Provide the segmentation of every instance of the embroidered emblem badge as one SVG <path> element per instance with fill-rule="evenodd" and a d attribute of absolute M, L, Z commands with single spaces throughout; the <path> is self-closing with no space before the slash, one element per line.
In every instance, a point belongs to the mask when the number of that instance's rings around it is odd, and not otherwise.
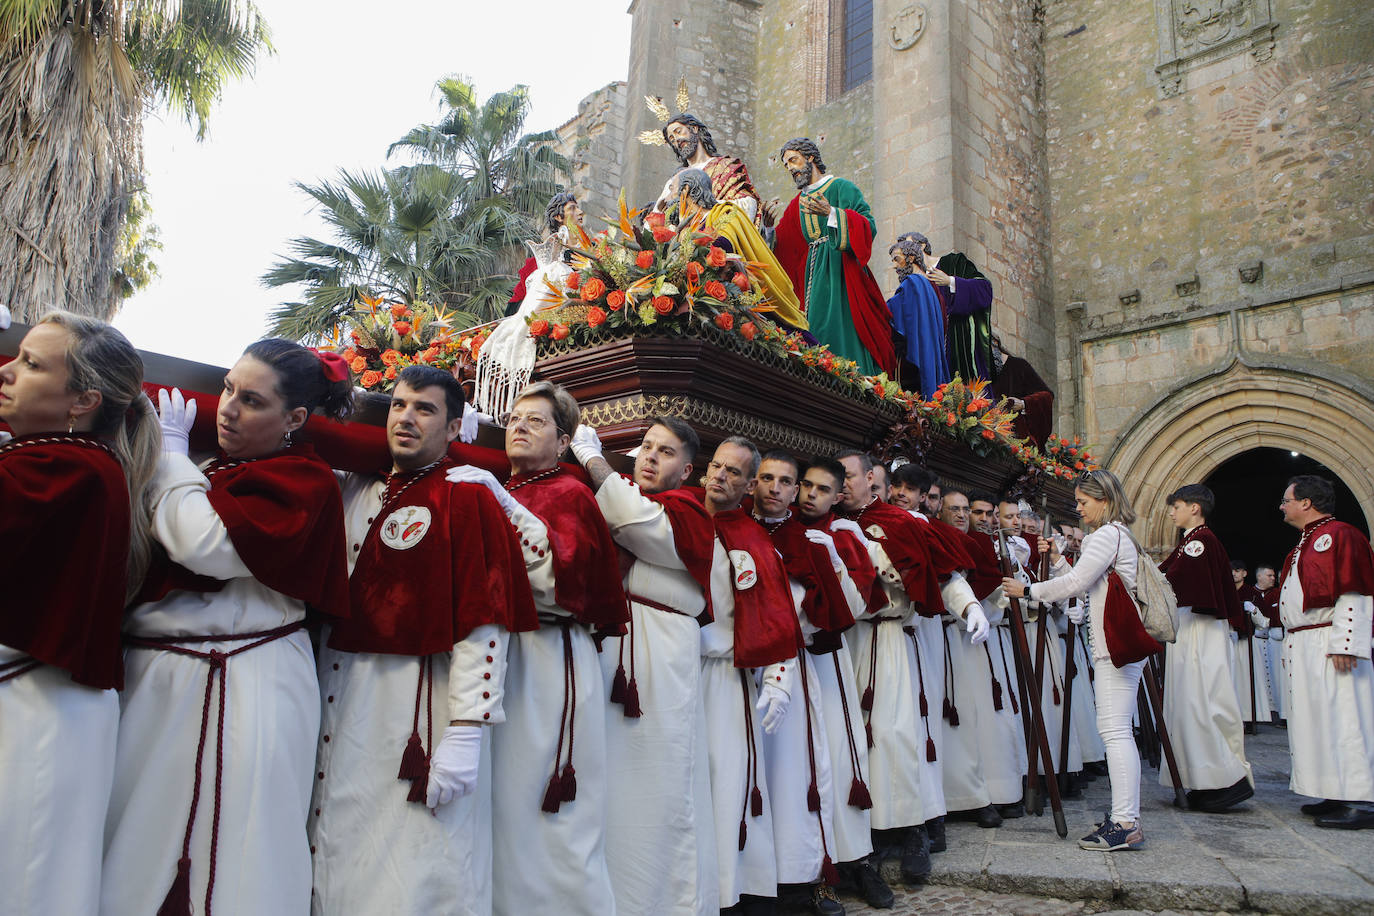
<path fill-rule="evenodd" d="M 421 506 L 409 506 L 397 509 L 386 518 L 381 527 L 380 536 L 383 544 L 393 549 L 404 550 L 413 547 L 421 541 L 430 528 L 432 519 L 429 508 Z"/>
<path fill-rule="evenodd" d="M 1324 552 L 1330 549 L 1332 545 L 1332 537 L 1328 534 L 1323 534 L 1314 541 L 1313 549 L 1318 552 Z"/>
<path fill-rule="evenodd" d="M 1187 543 L 1184 547 L 1184 553 L 1190 557 L 1195 558 L 1199 557 L 1204 553 L 1205 545 L 1200 541 L 1193 540 Z"/>
<path fill-rule="evenodd" d="M 736 590 L 746 590 L 754 585 L 757 581 L 757 573 L 755 563 L 752 557 L 746 550 L 731 550 L 728 555 L 734 571 L 734 583 Z"/>

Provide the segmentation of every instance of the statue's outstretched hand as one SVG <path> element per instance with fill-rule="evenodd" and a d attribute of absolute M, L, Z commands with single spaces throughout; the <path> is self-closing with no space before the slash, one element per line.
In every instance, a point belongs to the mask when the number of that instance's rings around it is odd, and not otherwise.
<path fill-rule="evenodd" d="M 760 214 L 763 227 L 768 228 L 774 226 L 777 220 L 778 210 L 780 203 L 779 198 L 774 198 L 761 204 Z"/>

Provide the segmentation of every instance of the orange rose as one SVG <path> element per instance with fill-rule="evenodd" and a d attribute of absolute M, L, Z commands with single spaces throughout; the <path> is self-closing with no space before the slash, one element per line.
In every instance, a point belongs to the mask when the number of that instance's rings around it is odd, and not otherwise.
<path fill-rule="evenodd" d="M 732 282 L 742 291 L 748 291 L 750 288 L 750 282 L 748 276 L 743 272 L 738 272 L 733 275 Z"/>
<path fill-rule="evenodd" d="M 603 281 L 595 277 L 591 277 L 582 285 L 581 294 L 582 300 L 590 303 L 598 300 L 606 293 L 606 287 Z"/>
<path fill-rule="evenodd" d="M 706 263 L 713 268 L 718 268 L 722 267 L 726 264 L 727 260 L 725 251 L 717 246 L 713 245 L 709 247 L 706 257 Z"/>
<path fill-rule="evenodd" d="M 885 398 L 886 394 L 885 387 L 881 383 L 877 383 L 874 387 L 874 391 L 879 398 Z"/>
<path fill-rule="evenodd" d="M 981 431 L 982 437 L 988 440 L 993 440 L 995 437 L 995 433 L 990 429 L 985 429 Z"/>
<path fill-rule="evenodd" d="M 656 296 L 652 301 L 653 307 L 656 313 L 660 315 L 667 315 L 674 309 L 675 304 L 672 298 L 668 296 Z"/>
<path fill-rule="evenodd" d="M 360 383 L 363 388 L 371 388 L 377 385 L 381 381 L 383 377 L 381 373 L 374 370 L 368 370 L 361 375 Z"/>
<path fill-rule="evenodd" d="M 955 414 L 951 412 L 952 413 L 947 413 L 945 420 L 945 424 L 950 427 L 954 426 L 957 421 L 957 418 Z"/>
<path fill-rule="evenodd" d="M 568 326 L 560 323 L 561 324 L 554 324 L 550 333 L 551 338 L 555 340 L 561 340 L 569 336 L 570 330 Z"/>
<path fill-rule="evenodd" d="M 355 373 L 362 373 L 367 367 L 367 360 L 362 356 L 356 356 L 350 363 L 351 370 Z"/>
<path fill-rule="evenodd" d="M 581 277 L 579 273 L 573 272 L 568 277 L 566 281 L 566 285 L 569 290 L 578 290 L 581 284 Z"/>
<path fill-rule="evenodd" d="M 549 333 L 550 327 L 549 320 L 541 319 L 530 322 L 529 329 L 531 336 L 538 338 L 544 336 Z"/>
<path fill-rule="evenodd" d="M 471 355 L 474 359 L 479 355 L 481 348 L 484 344 L 487 337 L 485 336 L 479 336 L 473 340 L 470 350 Z"/>
<path fill-rule="evenodd" d="M 647 270 L 653 266 L 654 260 L 654 253 L 646 250 L 639 253 L 636 257 L 636 264 L 639 268 Z"/>
<path fill-rule="evenodd" d="M 385 370 L 384 377 L 387 380 L 394 380 L 397 375 L 397 369 L 394 365 Z"/>
<path fill-rule="evenodd" d="M 399 336 L 406 336 L 411 332 L 412 326 L 410 322 L 406 321 L 396 321 L 393 326 Z"/>
<path fill-rule="evenodd" d="M 647 214 L 644 221 L 645 225 L 653 229 L 664 227 L 666 224 L 666 217 L 664 213 L 658 211 L 654 211 Z"/>
<path fill-rule="evenodd" d="M 734 321 L 733 315 L 729 313 L 721 313 L 716 315 L 714 321 L 717 326 L 725 330 L 732 330 Z"/>
<path fill-rule="evenodd" d="M 748 340 L 753 340 L 757 333 L 757 326 L 752 322 L 747 322 L 740 326 L 740 333 Z"/>
<path fill-rule="evenodd" d="M 587 322 L 590 327 L 596 327 L 604 323 L 607 319 L 607 313 L 599 307 L 593 306 L 588 310 L 587 317 Z"/>
<path fill-rule="evenodd" d="M 618 311 L 624 306 L 626 297 L 623 291 L 616 289 L 607 294 L 606 300 L 608 307 L 613 311 Z"/>
<path fill-rule="evenodd" d="M 380 358 L 383 364 L 389 367 L 397 365 L 402 355 L 394 349 L 387 349 L 382 353 Z"/>
<path fill-rule="evenodd" d="M 392 304 L 390 309 L 393 319 L 402 319 L 408 317 L 410 313 L 406 305 L 402 303 Z"/>
<path fill-rule="evenodd" d="M 699 282 L 703 271 L 702 265 L 698 262 L 693 261 L 686 264 L 686 277 L 690 283 L 695 284 Z"/>
<path fill-rule="evenodd" d="M 672 239 L 676 233 L 671 228 L 665 227 L 657 227 L 652 229 L 652 234 L 655 241 L 659 243 L 666 243 Z"/>
<path fill-rule="evenodd" d="M 704 291 L 707 296 L 722 301 L 726 300 L 728 293 L 723 283 L 716 280 L 708 282 L 704 287 Z"/>

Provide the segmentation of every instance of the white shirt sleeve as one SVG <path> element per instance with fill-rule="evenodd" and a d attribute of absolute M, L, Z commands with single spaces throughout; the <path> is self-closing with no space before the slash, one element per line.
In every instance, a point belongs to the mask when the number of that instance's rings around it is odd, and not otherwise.
<path fill-rule="evenodd" d="M 539 518 L 522 505 L 518 505 L 508 517 L 520 541 L 528 579 L 536 606 L 544 609 L 556 607 L 553 556 L 546 526 Z"/>
<path fill-rule="evenodd" d="M 949 577 L 941 586 L 942 599 L 947 611 L 960 619 L 964 619 L 968 607 L 979 603 L 972 589 L 961 572 L 955 571 Z"/>
<path fill-rule="evenodd" d="M 1333 609 L 1332 630 L 1328 644 L 1328 653 L 1349 655 L 1365 659 L 1371 658 L 1371 628 L 1374 624 L 1374 597 L 1350 593 L 1345 593 L 1339 597 Z"/>
<path fill-rule="evenodd" d="M 252 577 L 252 573 L 237 554 L 226 527 L 208 500 L 209 482 L 187 455 L 164 453 L 160 456 L 152 484 L 152 532 L 157 541 L 163 545 L 170 559 L 196 574 L 223 580 Z"/>
<path fill-rule="evenodd" d="M 488 725 L 504 722 L 503 696 L 510 633 L 496 624 L 487 624 L 475 628 L 467 637 L 454 646 L 449 675 L 449 721 L 468 720 Z"/>
<path fill-rule="evenodd" d="M 632 482 L 618 475 L 612 475 L 605 480 L 597 491 L 596 499 L 616 543 L 647 563 L 671 569 L 686 569 L 677 551 L 672 526 L 666 511 L 661 505 L 644 496 Z"/>
<path fill-rule="evenodd" d="M 1066 572 L 1049 580 L 1032 584 L 1029 589 L 1029 595 L 1034 599 L 1047 602 L 1059 601 L 1069 597 L 1084 595 L 1101 579 L 1105 576 L 1117 557 L 1117 545 L 1116 534 L 1120 533 L 1121 551 L 1126 551 L 1131 544 L 1130 540 L 1113 525 L 1096 530 L 1084 540 L 1079 560 Z"/>

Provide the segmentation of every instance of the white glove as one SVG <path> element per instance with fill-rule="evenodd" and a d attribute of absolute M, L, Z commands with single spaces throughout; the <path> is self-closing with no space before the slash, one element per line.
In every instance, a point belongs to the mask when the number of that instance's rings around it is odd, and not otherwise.
<path fill-rule="evenodd" d="M 590 460 L 604 456 L 603 446 L 595 429 L 584 424 L 579 424 L 571 438 L 571 450 L 579 462 L 585 467 Z"/>
<path fill-rule="evenodd" d="M 449 470 L 445 478 L 451 483 L 466 483 L 479 484 L 488 488 L 509 518 L 519 504 L 490 471 L 470 465 L 459 465 Z"/>
<path fill-rule="evenodd" d="M 0 331 L 6 330 L 11 326 L 12 320 L 11 314 L 9 309 L 5 304 L 0 304 Z"/>
<path fill-rule="evenodd" d="M 762 714 L 761 727 L 766 734 L 774 734 L 786 715 L 790 702 L 790 697 L 784 690 L 772 683 L 765 683 L 762 687 L 756 707 L 757 711 Z"/>
<path fill-rule="evenodd" d="M 832 532 L 848 531 L 858 538 L 861 544 L 867 547 L 869 540 L 857 522 L 849 519 L 836 518 L 832 522 L 830 528 Z"/>
<path fill-rule="evenodd" d="M 1084 604 L 1080 602 L 1075 602 L 1067 608 L 1066 613 L 1069 620 L 1076 626 L 1080 626 L 1085 622 L 1087 615 L 1087 610 Z"/>
<path fill-rule="evenodd" d="M 434 750 L 431 756 L 426 798 L 427 807 L 434 808 L 471 793 L 475 787 L 478 779 L 481 748 L 483 739 L 483 726 L 447 726 L 439 744 Z"/>
<path fill-rule="evenodd" d="M 468 444 L 474 442 L 478 434 L 480 423 L 495 423 L 494 419 L 491 415 L 481 412 L 470 403 L 466 403 L 462 417 L 459 437 L 461 442 Z"/>
<path fill-rule="evenodd" d="M 189 433 L 193 426 L 197 413 L 197 403 L 193 400 L 187 402 L 178 388 L 158 390 L 159 414 L 164 452 L 185 455 L 189 453 Z"/>
<path fill-rule="evenodd" d="M 980 604 L 972 603 L 965 610 L 964 621 L 966 629 L 969 633 L 973 644 L 980 644 L 986 640 L 990 632 L 990 624 Z"/>
<path fill-rule="evenodd" d="M 844 569 L 844 564 L 839 556 L 832 536 L 816 529 L 805 529 L 805 537 L 813 543 L 820 544 L 824 546 L 829 556 L 832 569 Z"/>

